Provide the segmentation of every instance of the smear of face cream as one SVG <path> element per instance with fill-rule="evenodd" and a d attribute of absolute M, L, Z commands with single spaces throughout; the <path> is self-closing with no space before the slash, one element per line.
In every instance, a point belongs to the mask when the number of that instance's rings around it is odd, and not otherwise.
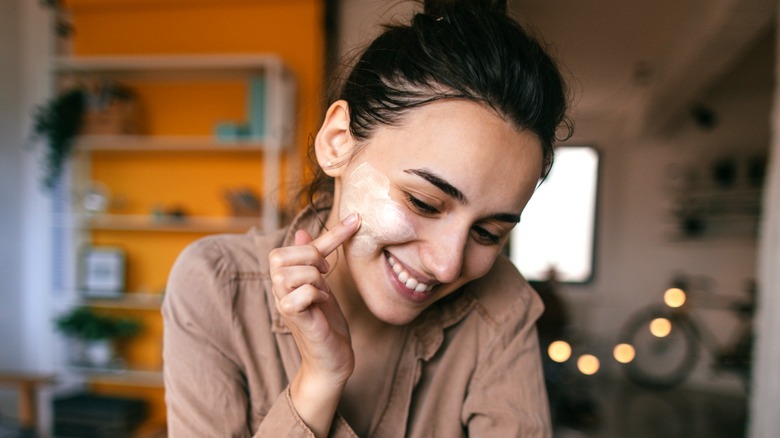
<path fill-rule="evenodd" d="M 390 187 L 390 180 L 368 163 L 361 163 L 351 174 L 343 190 L 341 215 L 342 219 L 352 212 L 358 212 L 361 217 L 361 227 L 357 232 L 347 243 L 347 249 L 354 255 L 364 257 L 372 254 L 380 244 L 400 243 L 416 238 L 416 234 L 404 212 L 403 206 L 389 197 Z"/>

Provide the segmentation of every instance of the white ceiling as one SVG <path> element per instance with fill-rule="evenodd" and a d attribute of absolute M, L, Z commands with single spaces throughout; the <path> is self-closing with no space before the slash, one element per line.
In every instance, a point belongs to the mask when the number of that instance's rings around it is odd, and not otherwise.
<path fill-rule="evenodd" d="M 767 32 L 774 20 L 773 15 L 777 5 L 777 0 L 594 0 L 509 0 L 510 10 L 514 16 L 537 32 L 551 47 L 552 51 L 569 72 L 575 102 L 573 115 L 578 124 L 583 121 L 613 119 L 622 121 L 634 135 L 656 134 L 673 128 L 673 122 L 722 77 L 733 69 L 746 52 Z"/>

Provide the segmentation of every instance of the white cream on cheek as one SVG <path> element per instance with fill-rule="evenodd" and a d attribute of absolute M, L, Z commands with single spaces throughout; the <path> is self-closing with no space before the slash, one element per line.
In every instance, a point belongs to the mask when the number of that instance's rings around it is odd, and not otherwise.
<path fill-rule="evenodd" d="M 347 249 L 354 255 L 364 257 L 373 254 L 380 244 L 402 243 L 416 238 L 416 233 L 404 211 L 404 207 L 389 196 L 390 188 L 390 180 L 368 163 L 361 163 L 351 174 L 343 190 L 341 214 L 342 219 L 352 212 L 358 212 L 361 217 L 361 226 L 357 233 L 347 242 Z"/>

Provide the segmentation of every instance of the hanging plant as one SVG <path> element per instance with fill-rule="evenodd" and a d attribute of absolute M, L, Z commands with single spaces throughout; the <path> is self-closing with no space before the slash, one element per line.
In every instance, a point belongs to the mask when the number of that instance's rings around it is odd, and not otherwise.
<path fill-rule="evenodd" d="M 50 190 L 56 186 L 62 173 L 65 162 L 70 155 L 75 138 L 80 131 L 86 108 L 87 92 L 81 88 L 72 88 L 55 97 L 45 104 L 37 108 L 34 114 L 33 138 L 42 138 L 46 141 L 47 147 L 43 163 L 44 169 L 43 185 Z"/>
<path fill-rule="evenodd" d="M 80 134 L 89 135 L 119 135 L 138 134 L 144 131 L 143 111 L 137 95 L 132 89 L 109 80 L 100 79 L 91 81 L 81 81 L 55 97 L 45 104 L 37 108 L 34 114 L 33 139 L 43 138 L 47 146 L 46 154 L 44 158 L 44 172 L 43 185 L 50 190 L 56 186 L 62 174 L 65 162 L 71 154 L 76 137 Z"/>
<path fill-rule="evenodd" d="M 62 12 L 62 0 L 41 0 L 41 5 L 52 9 L 55 13 L 55 25 L 54 29 L 58 37 L 63 38 L 68 38 L 72 36 L 74 32 L 73 25 Z"/>

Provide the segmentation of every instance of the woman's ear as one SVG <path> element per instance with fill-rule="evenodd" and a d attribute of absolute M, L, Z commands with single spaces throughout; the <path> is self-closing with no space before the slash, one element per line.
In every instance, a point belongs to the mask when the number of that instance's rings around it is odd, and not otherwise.
<path fill-rule="evenodd" d="M 340 176 L 344 165 L 348 160 L 355 143 L 349 129 L 349 107 L 347 102 L 343 100 L 338 100 L 329 107 L 322 125 L 315 138 L 315 153 L 320 166 L 326 174 L 332 177 Z"/>

